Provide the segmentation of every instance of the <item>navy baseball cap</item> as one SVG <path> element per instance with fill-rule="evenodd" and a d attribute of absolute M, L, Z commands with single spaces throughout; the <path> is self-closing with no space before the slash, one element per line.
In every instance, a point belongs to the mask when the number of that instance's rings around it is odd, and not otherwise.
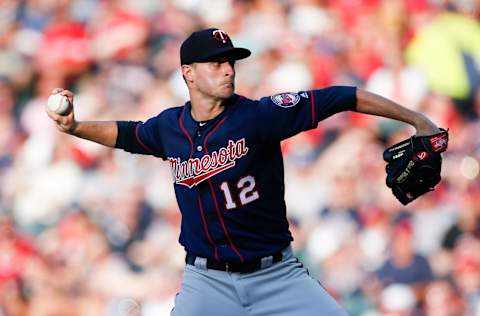
<path fill-rule="evenodd" d="M 245 58 L 251 55 L 250 50 L 244 48 L 234 47 L 230 38 L 225 31 L 215 28 L 211 28 L 193 32 L 182 44 L 180 50 L 181 65 L 197 62 L 205 62 L 214 60 L 217 57 L 226 57 L 230 59 L 237 60 Z"/>

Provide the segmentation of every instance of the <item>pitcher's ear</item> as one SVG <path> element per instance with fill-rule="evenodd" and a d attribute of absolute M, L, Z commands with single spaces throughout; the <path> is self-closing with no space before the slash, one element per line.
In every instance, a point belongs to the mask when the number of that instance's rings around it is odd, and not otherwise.
<path fill-rule="evenodd" d="M 193 80 L 192 72 L 194 71 L 192 65 L 182 65 L 181 67 L 183 77 L 186 82 L 192 82 Z"/>

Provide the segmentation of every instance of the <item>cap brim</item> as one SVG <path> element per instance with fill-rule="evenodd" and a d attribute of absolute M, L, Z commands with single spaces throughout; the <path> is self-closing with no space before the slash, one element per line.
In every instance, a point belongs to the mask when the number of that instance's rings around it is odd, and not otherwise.
<path fill-rule="evenodd" d="M 229 47 L 222 49 L 218 50 L 212 54 L 207 55 L 203 57 L 198 61 L 201 62 L 213 61 L 217 59 L 226 58 L 232 60 L 238 60 L 246 58 L 250 56 L 251 55 L 251 51 L 247 49 L 243 48 L 235 47 Z"/>

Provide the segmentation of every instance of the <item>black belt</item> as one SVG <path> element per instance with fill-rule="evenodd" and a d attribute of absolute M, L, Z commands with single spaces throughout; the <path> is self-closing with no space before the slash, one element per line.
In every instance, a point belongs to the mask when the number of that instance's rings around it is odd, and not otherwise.
<path fill-rule="evenodd" d="M 206 260 L 206 268 L 209 269 L 224 271 L 228 272 L 251 273 L 259 270 L 264 269 L 278 262 L 282 261 L 283 257 L 282 252 L 278 252 L 272 255 L 262 258 L 257 259 L 244 263 L 232 263 L 222 262 L 211 259 L 199 257 L 189 254 L 186 255 L 186 264 L 194 265 L 197 258 L 201 259 Z M 264 261 L 263 267 L 262 265 L 262 261 Z"/>

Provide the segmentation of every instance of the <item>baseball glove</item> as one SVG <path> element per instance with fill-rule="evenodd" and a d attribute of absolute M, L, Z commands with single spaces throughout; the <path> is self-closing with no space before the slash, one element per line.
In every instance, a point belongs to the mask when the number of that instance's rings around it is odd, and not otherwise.
<path fill-rule="evenodd" d="M 383 159 L 387 162 L 386 171 L 387 174 L 386 181 L 387 186 L 391 189 L 395 197 L 404 205 L 409 203 L 427 192 L 434 190 L 435 185 L 439 183 L 441 179 L 440 175 L 442 160 L 441 153 L 447 149 L 448 141 L 448 131 L 443 129 L 442 132 L 433 135 L 425 136 L 414 136 L 398 143 L 385 150 L 383 154 Z"/>

